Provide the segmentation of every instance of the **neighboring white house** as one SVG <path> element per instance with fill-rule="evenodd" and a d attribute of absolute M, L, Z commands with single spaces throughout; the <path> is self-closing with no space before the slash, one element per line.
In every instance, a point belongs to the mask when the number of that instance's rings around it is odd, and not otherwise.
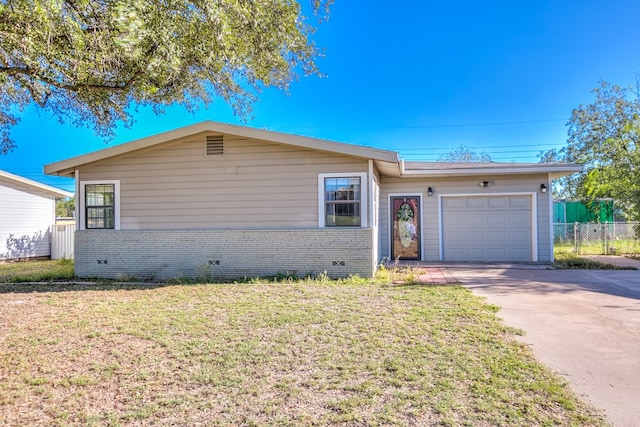
<path fill-rule="evenodd" d="M 72 193 L 62 190 L 2 171 L 0 171 L 0 259 L 10 259 L 51 256 L 51 229 L 55 222 L 55 198 L 72 197 Z"/>
<path fill-rule="evenodd" d="M 45 166 L 45 173 L 76 178 L 78 228 L 75 234 L 75 266 L 78 277 L 117 277 L 121 275 L 163 279 L 168 277 L 193 276 L 205 270 L 215 277 L 257 276 L 281 273 L 372 276 L 383 258 L 424 261 L 549 262 L 553 260 L 551 179 L 579 171 L 580 165 L 552 164 L 404 162 L 396 152 L 208 121 L 192 125 Z"/>

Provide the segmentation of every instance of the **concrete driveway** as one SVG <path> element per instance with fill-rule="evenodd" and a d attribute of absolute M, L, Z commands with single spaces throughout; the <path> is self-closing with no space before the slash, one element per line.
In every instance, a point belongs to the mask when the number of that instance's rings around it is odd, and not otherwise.
<path fill-rule="evenodd" d="M 519 328 L 527 332 L 521 341 L 531 345 L 536 357 L 567 380 L 575 392 L 602 410 L 613 425 L 623 427 L 640 425 L 640 271 L 600 270 L 549 270 L 537 268 L 464 268 L 453 266 L 446 269 L 466 287 L 478 295 L 486 297 L 488 302 L 503 307 L 499 313 L 507 325 Z"/>

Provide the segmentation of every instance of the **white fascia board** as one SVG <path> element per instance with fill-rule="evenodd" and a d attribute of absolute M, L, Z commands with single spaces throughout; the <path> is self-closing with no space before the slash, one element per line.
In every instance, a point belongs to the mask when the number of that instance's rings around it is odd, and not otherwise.
<path fill-rule="evenodd" d="M 524 167 L 502 168 L 445 169 L 424 171 L 422 170 L 405 170 L 403 176 L 418 177 L 440 177 L 463 176 L 490 175 L 503 175 L 526 174 L 549 174 L 554 178 L 560 177 L 581 171 L 581 166 L 567 165 L 566 167 L 556 168 L 535 167 L 531 166 Z"/>
<path fill-rule="evenodd" d="M 73 193 L 44 184 L 22 177 L 4 171 L 0 171 L 0 178 L 3 178 L 9 181 L 11 181 L 42 191 L 53 194 L 60 197 L 73 197 Z"/>

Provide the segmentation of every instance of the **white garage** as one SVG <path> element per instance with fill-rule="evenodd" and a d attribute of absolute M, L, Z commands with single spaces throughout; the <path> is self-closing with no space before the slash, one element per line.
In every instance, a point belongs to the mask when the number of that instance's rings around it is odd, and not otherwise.
<path fill-rule="evenodd" d="M 535 217 L 535 194 L 527 193 L 514 194 L 468 195 L 444 195 L 440 196 L 441 232 L 441 260 L 446 261 L 472 261 L 537 262 L 537 229 Z"/>

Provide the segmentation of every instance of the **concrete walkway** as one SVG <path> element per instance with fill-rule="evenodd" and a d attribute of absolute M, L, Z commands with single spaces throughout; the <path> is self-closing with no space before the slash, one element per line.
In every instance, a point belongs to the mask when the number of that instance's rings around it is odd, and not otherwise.
<path fill-rule="evenodd" d="M 486 297 L 487 301 L 502 308 L 498 314 L 508 325 L 524 330 L 526 334 L 521 340 L 530 345 L 538 359 L 565 378 L 576 392 L 595 406 L 602 409 L 610 422 L 619 427 L 640 426 L 640 270 L 566 270 L 511 268 L 471 268 L 454 264 L 444 270 L 477 295 Z M 604 262 L 628 262 L 618 256 Z"/>
<path fill-rule="evenodd" d="M 425 268 L 420 268 L 420 274 L 417 279 L 422 283 L 429 284 L 441 284 L 454 283 L 458 281 L 452 274 L 449 270 L 444 269 L 435 267 L 429 267 Z"/>

